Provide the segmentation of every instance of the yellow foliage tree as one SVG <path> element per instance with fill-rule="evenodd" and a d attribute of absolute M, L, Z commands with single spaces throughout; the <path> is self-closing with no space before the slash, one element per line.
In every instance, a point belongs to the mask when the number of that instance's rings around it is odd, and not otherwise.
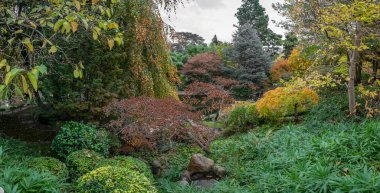
<path fill-rule="evenodd" d="M 289 57 L 288 62 L 293 72 L 298 75 L 304 75 L 312 64 L 312 61 L 309 60 L 304 56 L 296 49 L 294 49 Z"/>
<path fill-rule="evenodd" d="M 267 92 L 256 104 L 256 108 L 260 117 L 268 119 L 278 119 L 286 116 L 293 115 L 297 116 L 300 113 L 306 112 L 316 105 L 318 104 L 319 98 L 317 93 L 309 88 L 283 87 L 279 87 L 275 89 Z"/>

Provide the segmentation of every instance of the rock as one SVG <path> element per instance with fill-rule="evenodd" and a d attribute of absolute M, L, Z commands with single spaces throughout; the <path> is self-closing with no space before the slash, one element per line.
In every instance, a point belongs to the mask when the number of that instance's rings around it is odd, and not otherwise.
<path fill-rule="evenodd" d="M 182 180 L 177 183 L 181 186 L 188 186 L 189 184 L 190 183 L 184 180 Z"/>
<path fill-rule="evenodd" d="M 224 167 L 218 166 L 214 166 L 213 171 L 215 175 L 219 178 L 223 178 L 226 174 L 226 169 Z"/>
<path fill-rule="evenodd" d="M 181 176 L 181 180 L 188 181 L 186 182 L 191 182 L 191 176 L 190 172 L 186 170 L 186 171 L 183 172 Z"/>
<path fill-rule="evenodd" d="M 159 160 L 154 160 L 152 164 L 151 170 L 152 168 L 152 173 L 155 175 L 160 175 L 161 172 L 164 168 Z"/>
<path fill-rule="evenodd" d="M 0 189 L 0 193 L 4 193 L 4 190 L 1 186 Z"/>
<path fill-rule="evenodd" d="M 190 174 L 195 173 L 206 173 L 212 171 L 212 170 L 214 166 L 214 161 L 200 154 L 194 154 L 191 158 L 190 162 L 188 166 L 188 172 L 189 170 Z"/>
<path fill-rule="evenodd" d="M 214 179 L 206 179 L 202 180 L 198 180 L 194 181 L 194 185 L 201 188 L 210 188 L 214 187 L 214 185 L 218 182 Z"/>

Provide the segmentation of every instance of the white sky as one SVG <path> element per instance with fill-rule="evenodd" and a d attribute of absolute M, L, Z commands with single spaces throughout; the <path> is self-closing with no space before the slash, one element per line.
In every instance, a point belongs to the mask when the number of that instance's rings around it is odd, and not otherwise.
<path fill-rule="evenodd" d="M 242 3 L 241 0 L 189 0 L 189 2 L 178 8 L 176 14 L 172 13 L 170 18 L 165 14 L 163 14 L 166 22 L 174 27 L 177 32 L 190 32 L 198 34 L 205 38 L 208 44 L 211 40 L 215 33 L 220 41 L 226 41 L 230 42 L 232 39 L 232 35 L 236 29 L 232 26 L 238 22 L 235 16 L 235 14 Z M 270 28 L 277 33 L 284 35 L 285 31 L 284 29 L 276 27 L 271 21 L 273 20 L 280 21 L 281 17 L 272 7 L 272 3 L 281 2 L 284 0 L 260 0 L 261 5 L 265 8 L 270 20 Z"/>

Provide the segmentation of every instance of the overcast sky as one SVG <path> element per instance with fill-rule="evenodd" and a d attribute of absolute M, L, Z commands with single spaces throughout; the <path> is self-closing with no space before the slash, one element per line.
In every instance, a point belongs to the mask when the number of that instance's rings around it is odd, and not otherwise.
<path fill-rule="evenodd" d="M 206 42 L 210 42 L 215 33 L 217 35 L 219 40 L 231 42 L 232 38 L 232 34 L 237 29 L 232 26 L 238 22 L 234 15 L 242 4 L 241 0 L 191 0 L 187 3 L 186 3 L 177 10 L 176 14 L 171 14 L 170 20 L 164 13 L 164 20 L 175 28 L 176 31 L 181 32 L 190 32 L 198 34 L 205 38 Z M 261 5 L 265 8 L 270 20 L 278 21 L 282 19 L 272 7 L 272 3 L 281 2 L 284 0 L 260 0 Z M 277 27 L 270 21 L 270 28 L 276 32 L 283 35 L 285 30 Z"/>

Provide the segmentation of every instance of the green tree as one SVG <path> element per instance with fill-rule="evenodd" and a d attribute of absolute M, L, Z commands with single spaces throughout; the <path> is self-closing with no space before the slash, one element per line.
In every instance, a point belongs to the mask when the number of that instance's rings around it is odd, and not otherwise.
<path fill-rule="evenodd" d="M 294 49 L 297 45 L 298 43 L 298 39 L 294 32 L 290 32 L 285 35 L 285 41 L 284 39 L 283 44 L 284 49 L 283 51 L 284 57 L 285 59 L 289 58 L 289 57 Z"/>
<path fill-rule="evenodd" d="M 239 21 L 239 25 L 241 26 L 247 23 L 251 24 L 257 31 L 257 34 L 266 50 L 271 56 L 272 58 L 276 56 L 279 50 L 279 46 L 281 45 L 281 40 L 282 36 L 275 33 L 268 27 L 269 22 L 269 18 L 267 14 L 265 9 L 260 5 L 259 0 L 243 0 L 243 3 L 236 14 L 236 16 Z"/>
<path fill-rule="evenodd" d="M 270 66 L 270 58 L 264 50 L 261 42 L 254 27 L 251 24 L 247 23 L 238 28 L 237 32 L 234 35 L 233 41 L 234 47 L 234 56 L 235 60 L 239 65 L 240 70 L 237 71 L 237 75 L 240 80 L 251 82 L 259 83 L 268 78 L 267 76 Z"/>

